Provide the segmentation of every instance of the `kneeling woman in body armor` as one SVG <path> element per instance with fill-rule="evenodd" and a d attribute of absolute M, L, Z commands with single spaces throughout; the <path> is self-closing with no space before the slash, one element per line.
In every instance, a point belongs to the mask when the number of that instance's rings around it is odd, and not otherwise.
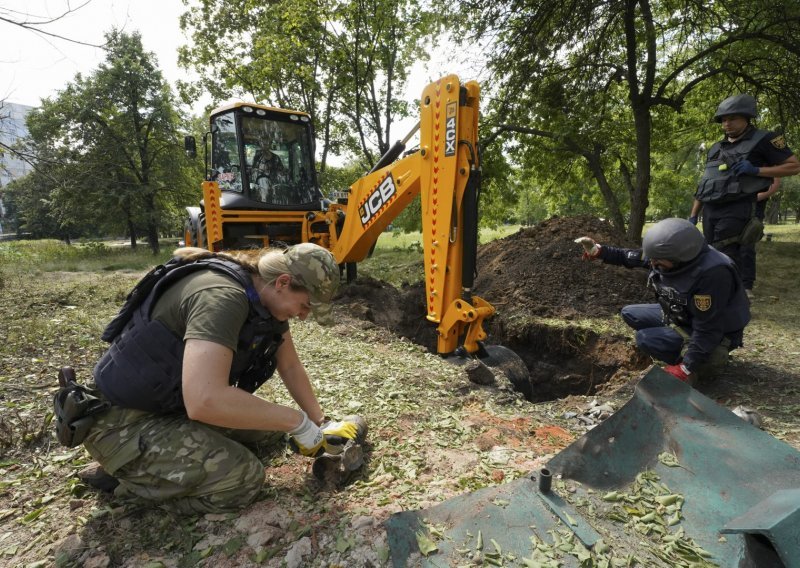
<path fill-rule="evenodd" d="M 585 246 L 584 259 L 601 259 L 604 263 L 620 265 L 630 268 L 646 268 L 650 270 L 648 282 L 655 292 L 658 303 L 628 305 L 621 309 L 622 319 L 636 331 L 636 345 L 647 354 L 668 364 L 664 370 L 685 382 L 691 382 L 699 376 L 711 376 L 727 363 L 729 351 L 742 346 L 743 331 L 750 319 L 749 305 L 740 276 L 731 259 L 708 245 L 700 232 L 687 220 L 671 218 L 655 224 L 644 236 L 642 249 L 625 249 L 597 244 L 588 236 L 576 240 Z"/>
<path fill-rule="evenodd" d="M 327 434 L 354 438 L 356 428 L 348 423 L 323 424 L 324 415 L 293 343 L 288 321 L 293 318 L 303 320 L 312 312 L 318 321 L 327 324 L 331 314 L 329 302 L 339 283 L 339 269 L 329 250 L 307 242 L 284 250 L 265 250 L 259 257 L 211 252 L 194 248 L 178 249 L 170 262 L 153 270 L 137 286 L 102 338 L 112 344 L 94 368 L 95 392 L 111 406 L 98 415 L 83 444 L 103 468 L 95 478 L 120 497 L 148 502 L 189 514 L 237 510 L 255 500 L 264 482 L 264 468 L 250 447 L 275 439 L 275 433 L 288 432 L 296 448 L 304 455 L 317 456 L 325 447 Z M 298 408 L 276 404 L 252 394 L 276 369 Z"/>

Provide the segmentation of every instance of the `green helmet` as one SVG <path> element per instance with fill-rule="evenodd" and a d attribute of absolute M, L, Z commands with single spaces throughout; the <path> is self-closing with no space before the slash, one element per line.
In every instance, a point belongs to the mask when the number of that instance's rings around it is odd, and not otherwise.
<path fill-rule="evenodd" d="M 340 271 L 335 259 L 331 252 L 321 246 L 311 243 L 302 243 L 290 247 L 284 251 L 287 262 L 288 270 L 298 283 L 308 290 L 312 311 L 316 321 L 322 325 L 329 325 L 333 323 L 331 311 L 331 300 L 338 288 L 340 280 Z"/>
<path fill-rule="evenodd" d="M 695 226 L 688 220 L 677 218 L 670 218 L 661 221 L 652 226 L 646 233 L 643 239 L 643 248 L 644 256 L 650 259 L 667 260 L 676 263 L 684 263 L 692 260 L 699 254 L 705 243 L 705 238 Z"/>
<path fill-rule="evenodd" d="M 756 102 L 755 98 L 747 94 L 740 94 L 726 98 L 718 107 L 713 119 L 718 123 L 722 121 L 722 117 L 728 115 L 740 115 L 752 119 L 756 117 Z"/>

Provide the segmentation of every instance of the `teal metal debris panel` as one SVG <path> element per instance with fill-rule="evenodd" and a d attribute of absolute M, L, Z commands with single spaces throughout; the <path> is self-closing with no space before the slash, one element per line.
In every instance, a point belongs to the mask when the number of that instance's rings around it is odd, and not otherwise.
<path fill-rule="evenodd" d="M 631 400 L 616 413 L 553 458 L 547 465 L 552 472 L 591 488 L 600 490 L 623 489 L 631 484 L 640 471 L 653 470 L 665 485 L 684 498 L 682 526 L 703 548 L 713 554 L 713 561 L 723 566 L 736 566 L 744 555 L 744 538 L 740 535 L 720 535 L 724 526 L 779 490 L 800 488 L 800 452 L 741 419 L 699 392 L 655 367 L 639 383 Z M 677 465 L 668 465 L 658 458 L 666 452 L 675 456 Z"/>
<path fill-rule="evenodd" d="M 762 512 L 770 510 L 770 502 L 754 508 L 780 490 L 800 489 L 800 452 L 744 421 L 725 408 L 656 367 L 641 379 L 631 399 L 617 412 L 550 460 L 547 467 L 560 480 L 552 482 L 559 492 L 542 493 L 533 479 L 527 478 L 453 498 L 430 509 L 394 514 L 386 523 L 393 565 L 397 568 L 406 566 L 441 567 L 468 565 L 474 557 L 480 534 L 484 552 L 502 551 L 501 562 L 508 562 L 508 556 L 529 558 L 536 538 L 554 547 L 561 535 L 571 532 L 576 540 L 589 548 L 602 534 L 615 559 L 633 554 L 643 566 L 671 566 L 652 551 L 660 544 L 649 542 L 629 526 L 602 514 L 602 494 L 611 491 L 623 492 L 632 487 L 640 473 L 646 472 L 682 499 L 680 522 L 667 530 L 684 532 L 694 543 L 713 556 L 707 560 L 721 567 L 736 566 L 749 555 L 745 535 L 740 532 L 748 522 L 725 526 L 753 509 L 750 519 L 760 518 L 759 530 L 769 538 L 774 536 Z M 800 543 L 793 539 L 796 531 L 782 531 L 790 536 L 775 546 L 787 557 L 800 558 Z M 579 566 L 575 555 L 559 555 L 562 567 Z M 427 556 L 420 555 L 420 541 L 430 550 Z M 782 516 L 795 519 L 792 506 Z M 561 496 L 578 505 L 577 510 Z"/>
<path fill-rule="evenodd" d="M 533 548 L 531 536 L 535 535 L 544 541 L 553 544 L 552 532 L 569 532 L 553 512 L 551 505 L 541 498 L 536 483 L 530 479 L 524 478 L 500 486 L 483 489 L 451 499 L 429 509 L 403 512 L 393 515 L 386 523 L 393 567 L 417 566 L 443 568 L 469 564 L 470 554 L 497 555 L 507 559 L 509 554 L 517 558 L 530 557 Z M 427 556 L 419 554 L 418 533 L 430 540 L 438 549 Z M 598 537 L 593 529 L 574 512 L 575 529 L 582 531 L 589 539 Z M 577 559 L 568 556 L 561 565 L 566 567 L 579 566 Z M 551 494 L 556 507 L 562 503 L 556 494 Z M 435 534 L 442 528 L 442 535 Z M 515 564 L 505 562 L 509 567 Z"/>

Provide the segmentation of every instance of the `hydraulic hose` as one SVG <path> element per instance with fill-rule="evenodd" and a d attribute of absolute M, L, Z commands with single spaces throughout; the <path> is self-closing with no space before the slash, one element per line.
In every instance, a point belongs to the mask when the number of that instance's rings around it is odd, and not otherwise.
<path fill-rule="evenodd" d="M 480 169 L 473 167 L 470 171 L 464 194 L 463 207 L 463 249 L 462 272 L 462 288 L 464 299 L 470 300 L 476 272 L 478 236 L 478 192 L 481 180 L 481 174 Z"/>

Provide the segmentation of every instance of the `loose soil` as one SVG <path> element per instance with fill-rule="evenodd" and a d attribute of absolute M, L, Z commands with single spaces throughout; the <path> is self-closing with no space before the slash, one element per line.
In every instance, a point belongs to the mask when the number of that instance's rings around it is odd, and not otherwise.
<path fill-rule="evenodd" d="M 595 220 L 555 219 L 508 237 L 488 259 L 492 244 L 481 247 L 479 294 L 499 308 L 488 331 L 492 340 L 515 349 L 541 377 L 595 376 L 595 386 L 548 402 L 528 402 L 499 376 L 496 384 L 484 385 L 469 381 L 462 370 L 431 354 L 433 336 L 422 305 L 410 303 L 412 285 L 397 290 L 377 280 L 362 279 L 336 300 L 337 325 L 325 329 L 310 321 L 291 323 L 294 341 L 324 409 L 334 416 L 361 414 L 368 421 L 367 465 L 339 489 L 322 488 L 312 474 L 312 462 L 281 447 L 264 456 L 265 486 L 260 498 L 241 513 L 180 516 L 156 508 L 131 504 L 89 488 L 75 476 L 91 459 L 82 448 L 67 449 L 56 444 L 51 421 L 57 369 L 69 363 L 84 380 L 105 348 L 98 337 L 140 275 L 118 270 L 56 273 L 14 262 L 0 266 L 0 566 L 126 568 L 153 567 L 384 568 L 391 565 L 384 521 L 399 511 L 425 509 L 475 490 L 498 486 L 546 467 L 550 459 L 628 401 L 638 376 L 630 334 L 614 313 L 626 302 L 649 301 L 642 273 L 579 260 L 580 248 L 571 240 L 586 233 L 603 243 L 634 245 Z M 726 407 L 749 406 L 763 415 L 765 432 L 800 449 L 800 376 L 797 371 L 800 298 L 796 280 L 800 251 L 797 234 L 779 226 L 775 240 L 758 244 L 760 272 L 744 347 L 734 352 L 729 367 L 713 383 L 697 385 L 700 392 Z M 631 564 L 625 542 L 611 543 L 612 564 L 667 568 L 674 566 L 646 552 L 647 537 L 632 529 L 628 536 L 639 560 Z M 257 392 L 267 400 L 293 405 L 280 380 L 273 379 Z M 490 273 L 491 260 L 519 246 L 498 275 Z M 431 333 L 425 348 L 410 341 L 414 331 Z M 389 314 L 401 315 L 407 328 L 390 325 Z M 622 292 L 628 278 L 640 278 L 639 284 Z M 547 387 L 531 382 L 533 399 Z M 604 385 L 598 381 L 620 361 Z M 531 551 L 511 549 L 519 560 Z M 434 554 L 431 563 L 447 565 Z M 559 560 L 569 556 L 553 548 Z M 577 284 L 582 277 L 592 291 Z"/>
<path fill-rule="evenodd" d="M 479 247 L 475 292 L 499 310 L 487 324 L 490 342 L 507 346 L 519 355 L 530 372 L 530 379 L 512 379 L 516 388 L 529 400 L 548 400 L 572 394 L 591 394 L 614 378 L 645 368 L 649 361 L 633 349 L 628 338 L 620 335 L 599 334 L 584 323 L 566 324 L 613 316 L 625 304 L 652 301 L 652 294 L 646 287 L 647 272 L 582 260 L 582 248 L 573 241 L 576 237 L 589 236 L 601 243 L 632 248 L 637 247 L 608 222 L 589 216 L 555 218 Z M 423 317 L 426 312 L 424 284 L 406 285 L 399 289 L 373 278 L 362 277 L 345 289 L 337 303 L 347 307 L 351 314 L 386 328 L 435 352 L 437 330 Z"/>

